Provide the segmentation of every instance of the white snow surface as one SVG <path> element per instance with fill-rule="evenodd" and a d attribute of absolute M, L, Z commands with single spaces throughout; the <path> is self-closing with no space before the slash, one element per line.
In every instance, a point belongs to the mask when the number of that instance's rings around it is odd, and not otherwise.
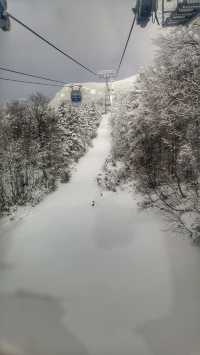
<path fill-rule="evenodd" d="M 165 224 L 158 213 L 151 211 L 140 211 L 137 206 L 138 198 L 127 191 L 103 192 L 98 187 L 96 179 L 110 151 L 110 135 L 109 114 L 103 119 L 91 149 L 80 161 L 70 183 L 63 185 L 33 209 L 29 215 L 1 233 L 0 244 L 0 344 L 6 344 L 6 348 L 17 349 L 16 353 L 31 355 L 134 355 L 192 355 L 200 353 L 200 284 L 199 280 L 200 260 L 200 250 L 191 245 L 189 241 L 176 236 L 170 230 L 170 226 Z M 126 90 L 127 85 L 134 85 L 135 77 L 113 85 L 116 90 Z M 98 92 L 103 95 L 103 87 L 91 83 L 90 89 Z M 57 96 L 54 103 L 60 100 L 61 91 Z M 96 205 L 91 207 L 93 199 Z"/>

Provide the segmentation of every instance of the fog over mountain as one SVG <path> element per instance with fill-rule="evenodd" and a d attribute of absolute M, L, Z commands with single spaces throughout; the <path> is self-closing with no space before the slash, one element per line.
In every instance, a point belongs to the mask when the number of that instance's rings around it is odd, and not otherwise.
<path fill-rule="evenodd" d="M 10 12 L 48 38 L 84 64 L 95 70 L 109 69 L 117 67 L 129 30 L 133 15 L 131 9 L 134 5 L 133 0 L 72 0 L 60 0 L 56 1 L 50 0 L 8 0 L 8 7 Z M 58 79 L 73 82 L 87 82 L 97 80 L 93 76 L 75 65 L 20 26 L 12 21 L 12 30 L 8 33 L 0 32 L 0 64 L 9 66 L 18 70 L 45 75 Z M 136 73 L 143 66 L 151 63 L 155 48 L 151 40 L 159 31 L 159 26 L 150 24 L 146 29 L 135 28 L 119 78 L 128 77 Z M 16 84 L 0 81 L 0 101 L 26 97 L 34 91 L 41 90 L 44 94 L 52 96 L 57 92 L 57 88 L 47 88 Z M 16 77 L 15 75 L 0 73 L 4 77 Z"/>

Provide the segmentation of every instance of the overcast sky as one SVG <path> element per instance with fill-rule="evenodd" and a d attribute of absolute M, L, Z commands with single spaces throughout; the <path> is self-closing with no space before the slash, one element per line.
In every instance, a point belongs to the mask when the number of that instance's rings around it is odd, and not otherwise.
<path fill-rule="evenodd" d="M 133 15 L 131 9 L 133 5 L 133 0 L 8 0 L 9 11 L 14 15 L 35 29 L 55 43 L 59 47 L 78 59 L 84 64 L 97 71 L 104 69 L 114 69 L 118 64 L 121 53 L 129 31 Z M 96 80 L 95 78 L 40 41 L 18 24 L 12 23 L 12 30 L 8 33 L 0 32 L 0 65 L 6 65 L 21 71 L 25 71 L 71 82 L 83 82 Z M 155 49 L 152 43 L 152 39 L 159 32 L 158 25 L 150 25 L 145 29 L 135 28 L 119 78 L 124 78 L 137 73 L 142 66 L 151 64 Z M 36 90 L 53 97 L 58 88 L 47 88 L 9 83 L 0 81 L 0 101 L 26 97 Z M 17 76 L 0 72 L 0 76 L 18 78 Z"/>

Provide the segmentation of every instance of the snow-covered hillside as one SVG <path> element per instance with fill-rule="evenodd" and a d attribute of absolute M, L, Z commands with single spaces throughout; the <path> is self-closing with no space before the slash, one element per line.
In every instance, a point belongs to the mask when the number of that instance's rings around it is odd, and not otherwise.
<path fill-rule="evenodd" d="M 49 106 L 45 98 L 40 95 L 36 96 L 25 102 L 20 102 L 5 106 L 0 113 L 2 118 L 1 122 L 0 147 L 2 153 L 0 159 L 1 166 L 0 173 L 3 178 L 0 183 L 1 200 L 0 201 L 0 212 L 9 210 L 14 206 L 23 205 L 28 202 L 35 203 L 39 202 L 42 196 L 50 191 L 55 189 L 57 180 L 61 178 L 61 181 L 68 181 L 73 164 L 78 162 L 79 158 L 83 156 L 86 152 L 96 134 L 97 129 L 101 120 L 101 116 L 105 111 L 105 103 L 106 85 L 103 83 L 88 83 L 82 84 L 82 105 L 74 107 L 71 104 L 71 87 L 63 87 L 51 102 L 52 110 Z M 117 110 L 121 104 L 121 98 L 128 97 L 134 89 L 136 77 L 131 77 L 127 79 L 110 83 L 110 92 L 112 97 L 113 109 Z M 12 172 L 7 168 L 10 161 L 12 161 Z M 26 123 L 30 120 L 29 115 L 31 111 L 31 126 Z M 39 118 L 34 115 L 40 110 Z M 5 136 L 10 143 L 9 146 L 5 141 Z M 27 152 L 24 147 L 29 147 Z"/>

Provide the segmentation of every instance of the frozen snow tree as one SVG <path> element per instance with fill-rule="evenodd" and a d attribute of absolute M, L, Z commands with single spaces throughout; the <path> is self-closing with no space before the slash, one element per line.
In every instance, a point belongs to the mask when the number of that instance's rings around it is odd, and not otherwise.
<path fill-rule="evenodd" d="M 50 107 L 47 98 L 40 94 L 35 94 L 27 101 L 21 102 L 17 101 L 0 107 L 0 212 L 7 210 L 12 206 L 26 203 L 27 202 L 35 203 L 39 201 L 44 194 L 55 189 L 57 181 L 67 182 L 70 177 L 70 170 L 73 164 L 85 153 L 96 133 L 101 117 L 99 113 L 94 105 L 82 105 L 76 108 L 69 105 L 62 104 L 57 111 Z"/>
<path fill-rule="evenodd" d="M 125 105 L 121 105 L 121 109 L 118 113 L 114 113 L 113 126 L 113 156 L 117 159 L 123 161 L 127 178 L 136 178 L 138 189 L 148 196 L 150 202 L 157 205 L 175 217 L 179 225 L 186 228 L 197 237 L 197 232 L 193 233 L 195 228 L 186 226 L 185 221 L 187 213 L 195 215 L 195 226 L 199 218 L 200 206 L 199 196 L 200 158 L 200 31 L 199 25 L 193 25 L 189 28 L 183 28 L 164 33 L 157 41 L 158 51 L 154 67 L 150 67 L 140 75 L 134 94 L 130 94 Z"/>
<path fill-rule="evenodd" d="M 48 191 L 54 188 L 57 177 L 57 168 L 59 164 L 60 158 L 62 156 L 60 147 L 57 143 L 57 138 L 59 131 L 57 124 L 57 118 L 55 112 L 49 108 L 47 100 L 39 94 L 37 94 L 25 102 L 14 102 L 8 105 L 1 111 L 0 118 L 0 126 L 1 130 L 0 139 L 0 167 L 1 171 L 0 180 L 0 211 L 6 209 L 15 204 L 23 204 L 28 201 L 33 201 L 34 195 L 38 190 L 38 196 L 42 190 Z"/>
<path fill-rule="evenodd" d="M 84 153 L 87 149 L 91 142 L 91 140 L 95 137 L 96 133 L 100 120 L 100 115 L 94 106 L 86 105 L 85 104 L 80 107 L 74 107 L 70 105 L 61 104 L 58 108 L 58 114 L 60 118 L 59 122 L 61 129 L 62 133 L 63 151 L 65 156 L 69 161 L 78 160 Z"/>

